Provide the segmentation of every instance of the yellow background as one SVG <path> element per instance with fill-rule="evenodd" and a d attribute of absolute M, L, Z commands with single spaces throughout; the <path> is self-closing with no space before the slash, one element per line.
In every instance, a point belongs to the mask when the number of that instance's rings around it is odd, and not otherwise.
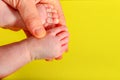
<path fill-rule="evenodd" d="M 34 61 L 28 64 L 10 76 L 4 79 L 5 80 L 120 80 L 120 0 L 61 0 L 61 1 L 65 15 L 67 21 L 67 25 L 69 29 L 71 35 L 69 47 L 69 52 L 65 54 L 64 53 L 64 58 L 60 61 L 47 62 L 43 60 L 39 61 Z M 25 38 L 25 36 L 22 31 L 18 32 L 15 32 L 7 30 L 0 29 L 0 45 L 6 44 L 11 42 L 18 41 Z"/>

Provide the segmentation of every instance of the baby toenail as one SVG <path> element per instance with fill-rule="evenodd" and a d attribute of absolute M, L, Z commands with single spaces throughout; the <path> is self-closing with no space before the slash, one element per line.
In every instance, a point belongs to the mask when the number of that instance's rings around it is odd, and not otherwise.
<path fill-rule="evenodd" d="M 52 13 L 48 13 L 48 17 L 52 18 Z"/>
<path fill-rule="evenodd" d="M 55 10 L 52 10 L 53 13 L 57 13 L 57 10 L 53 9 Z"/>
<path fill-rule="evenodd" d="M 49 23 L 53 23 L 53 19 L 52 18 L 48 18 L 47 21 Z"/>
<path fill-rule="evenodd" d="M 59 19 L 54 19 L 54 23 L 57 24 L 59 23 Z"/>

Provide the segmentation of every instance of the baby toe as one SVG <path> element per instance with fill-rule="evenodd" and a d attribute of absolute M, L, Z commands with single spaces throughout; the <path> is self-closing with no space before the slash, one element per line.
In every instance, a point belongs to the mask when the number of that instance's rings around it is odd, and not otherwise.
<path fill-rule="evenodd" d="M 48 4 L 42 4 L 47 8 L 48 8 Z"/>
<path fill-rule="evenodd" d="M 56 27 L 52 28 L 46 32 L 53 34 L 51 35 L 57 36 L 59 40 L 62 40 L 60 39 L 61 37 L 60 33 L 64 31 L 67 31 L 67 28 L 64 26 L 59 26 L 61 27 Z M 59 35 L 57 35 L 57 34 L 58 34 Z M 63 39 L 63 38 L 62 37 L 62 39 Z"/>
<path fill-rule="evenodd" d="M 58 37 L 60 41 L 67 37 L 69 37 L 69 33 L 65 31 L 62 32 L 58 34 L 57 33 L 57 37 Z"/>
<path fill-rule="evenodd" d="M 59 22 L 59 19 L 53 19 L 53 23 L 56 24 L 60 23 Z"/>
<path fill-rule="evenodd" d="M 65 46 L 63 45 L 68 44 L 69 40 L 69 38 L 67 37 L 61 40 L 61 46 Z"/>
<path fill-rule="evenodd" d="M 47 7 L 53 9 L 54 7 L 54 6 L 50 4 L 46 4 L 49 6 Z"/>
<path fill-rule="evenodd" d="M 68 48 L 68 44 L 64 44 L 64 47 L 63 45 L 61 51 L 62 53 L 65 52 Z"/>
<path fill-rule="evenodd" d="M 46 11 L 48 12 L 52 12 L 52 9 L 51 8 L 47 8 Z"/>
<path fill-rule="evenodd" d="M 53 18 L 59 18 L 58 14 L 56 13 L 54 13 L 52 14 Z"/>
<path fill-rule="evenodd" d="M 57 10 L 53 9 L 52 10 L 53 13 L 57 13 Z"/>
<path fill-rule="evenodd" d="M 51 13 L 47 13 L 47 16 L 50 18 L 54 17 L 53 16 L 53 14 Z"/>
<path fill-rule="evenodd" d="M 51 18 L 47 18 L 47 23 L 53 23 L 53 19 Z"/>

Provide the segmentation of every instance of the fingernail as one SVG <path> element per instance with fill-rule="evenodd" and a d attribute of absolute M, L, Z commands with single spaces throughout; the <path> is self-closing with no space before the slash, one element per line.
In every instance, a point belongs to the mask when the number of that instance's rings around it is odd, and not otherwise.
<path fill-rule="evenodd" d="M 46 32 L 44 28 L 40 28 L 35 30 L 35 35 L 39 38 L 41 38 L 45 36 L 46 34 Z"/>

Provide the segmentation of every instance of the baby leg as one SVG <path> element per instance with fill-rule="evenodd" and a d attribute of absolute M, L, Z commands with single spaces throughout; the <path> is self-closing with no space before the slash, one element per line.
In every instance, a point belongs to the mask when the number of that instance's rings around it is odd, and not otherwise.
<path fill-rule="evenodd" d="M 69 35 L 67 31 L 67 28 L 64 26 L 59 26 L 61 27 L 56 27 L 52 29 L 50 29 L 47 31 L 47 35 L 43 38 L 41 39 L 37 39 L 33 37 L 31 37 L 26 40 L 28 44 L 27 43 L 28 50 L 33 60 L 34 59 L 52 59 L 60 56 L 64 53 L 62 52 L 65 52 L 68 46 L 68 39 Z"/>

